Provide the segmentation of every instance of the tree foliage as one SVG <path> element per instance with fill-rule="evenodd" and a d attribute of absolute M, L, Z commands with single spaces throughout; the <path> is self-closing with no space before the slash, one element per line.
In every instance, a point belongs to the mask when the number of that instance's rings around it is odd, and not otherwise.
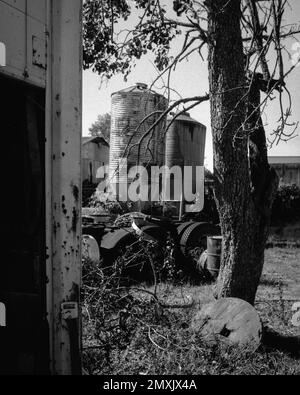
<path fill-rule="evenodd" d="M 155 52 L 155 63 L 158 69 L 161 70 L 168 65 L 170 60 L 168 56 L 171 42 L 176 35 L 181 33 L 174 23 L 167 22 L 165 18 L 166 10 L 160 6 L 158 1 L 152 0 L 134 0 L 130 2 L 125 0 L 120 1 L 116 0 L 109 1 L 95 0 L 87 0 L 84 5 L 84 68 L 91 68 L 100 74 L 104 74 L 108 79 L 117 73 L 122 72 L 126 78 L 131 70 L 134 60 L 139 59 L 149 51 Z M 120 20 L 127 20 L 132 10 L 132 7 L 141 12 L 140 20 L 135 29 L 131 31 L 115 31 Z"/>
<path fill-rule="evenodd" d="M 84 24 L 84 53 L 83 57 L 85 69 L 91 69 L 103 78 L 108 79 L 119 73 L 123 73 L 125 80 L 139 58 L 150 53 L 154 55 L 154 62 L 160 74 L 156 80 L 162 76 L 172 72 L 181 61 L 194 53 L 199 54 L 199 61 L 204 60 L 202 54 L 203 47 L 207 46 L 213 38 L 208 35 L 207 14 L 214 6 L 211 0 L 200 1 L 188 0 L 85 0 L 83 16 Z M 273 98 L 274 92 L 279 91 L 280 116 L 278 118 L 278 126 L 271 135 L 270 144 L 277 144 L 282 140 L 286 141 L 294 136 L 296 124 L 288 121 L 291 115 L 291 98 L 285 83 L 285 79 L 296 66 L 286 69 L 284 65 L 284 52 L 288 54 L 288 48 L 284 44 L 284 40 L 295 36 L 299 31 L 299 26 L 292 26 L 284 23 L 284 13 L 289 4 L 287 0 L 271 0 L 267 1 L 243 0 L 239 2 L 241 9 L 241 29 L 243 45 L 245 72 L 249 86 L 255 81 L 259 81 L 260 89 L 269 96 L 262 101 L 261 106 L 263 111 L 268 103 L 268 98 Z M 171 56 L 172 42 L 180 36 L 184 37 L 181 49 L 177 55 Z M 194 106 L 202 102 L 185 97 L 185 102 L 194 102 Z M 231 5 L 229 1 L 226 7 Z"/>
<path fill-rule="evenodd" d="M 300 220 L 300 189 L 297 185 L 293 184 L 294 185 L 282 185 L 279 189 L 276 195 L 274 202 L 272 214 L 272 223 L 277 224 L 296 222 Z"/>
<path fill-rule="evenodd" d="M 103 137 L 108 143 L 110 140 L 111 116 L 110 113 L 104 113 L 106 114 L 102 114 L 98 115 L 97 120 L 93 123 L 89 129 L 89 134 L 94 137 L 98 137 L 96 136 Z"/>

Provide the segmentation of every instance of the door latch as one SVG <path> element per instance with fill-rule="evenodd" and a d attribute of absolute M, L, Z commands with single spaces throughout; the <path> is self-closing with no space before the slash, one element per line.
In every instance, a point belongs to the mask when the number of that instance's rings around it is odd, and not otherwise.
<path fill-rule="evenodd" d="M 78 303 L 76 302 L 65 302 L 61 304 L 61 310 L 62 318 L 65 320 L 70 320 L 77 319 L 79 315 Z"/>

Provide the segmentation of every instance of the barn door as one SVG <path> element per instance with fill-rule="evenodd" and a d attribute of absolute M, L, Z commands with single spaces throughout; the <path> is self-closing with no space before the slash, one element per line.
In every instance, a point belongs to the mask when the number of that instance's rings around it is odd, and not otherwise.
<path fill-rule="evenodd" d="M 1 101 L 1 120 L 0 124 L 2 144 L 1 162 L 2 166 L 2 193 L 1 238 L 3 242 L 2 254 L 0 262 L 0 304 L 2 308 L 2 326 L 0 320 L 0 372 L 11 374 L 31 374 L 48 373 L 49 362 L 48 329 L 46 317 L 45 227 L 45 180 L 44 173 L 45 155 L 44 151 L 45 143 L 45 93 L 43 89 L 35 88 L 28 85 L 0 75 Z"/>

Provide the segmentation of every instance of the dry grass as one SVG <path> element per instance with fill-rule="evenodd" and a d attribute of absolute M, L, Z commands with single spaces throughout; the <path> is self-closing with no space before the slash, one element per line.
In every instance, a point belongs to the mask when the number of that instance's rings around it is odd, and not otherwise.
<path fill-rule="evenodd" d="M 190 330 L 190 320 L 202 305 L 212 300 L 212 285 L 195 286 L 187 284 L 178 285 L 166 284 L 159 284 L 156 291 L 159 300 L 168 305 L 178 305 L 178 308 L 163 308 L 149 295 L 155 288 L 139 285 L 143 290 L 131 288 L 130 297 L 124 293 L 122 301 L 112 306 L 108 316 L 99 318 L 84 311 L 84 344 L 86 348 L 83 355 L 85 371 L 89 374 L 162 374 L 179 375 L 183 374 L 204 375 L 210 374 L 251 375 L 278 374 L 291 375 L 300 374 L 300 352 L 299 329 L 292 326 L 291 321 L 292 314 L 291 307 L 295 300 L 300 301 L 299 289 L 300 273 L 300 249 L 272 249 L 266 250 L 266 262 L 260 287 L 258 291 L 256 307 L 265 326 L 265 330 L 261 347 L 253 354 L 236 348 L 205 344 L 201 338 Z M 180 309 L 179 305 L 190 305 L 194 301 L 192 307 Z"/>
<path fill-rule="evenodd" d="M 285 300 L 296 300 L 300 301 L 300 248 L 275 248 L 266 249 L 265 264 L 261 280 L 261 284 L 258 290 L 257 299 L 260 300 L 271 300 L 283 298 Z"/>

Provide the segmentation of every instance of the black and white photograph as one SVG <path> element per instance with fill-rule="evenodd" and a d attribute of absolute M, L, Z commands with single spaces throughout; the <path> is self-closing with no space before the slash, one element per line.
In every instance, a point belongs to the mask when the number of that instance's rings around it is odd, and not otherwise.
<path fill-rule="evenodd" d="M 0 285 L 0 376 L 80 376 L 88 393 L 155 391 L 203 391 L 203 376 L 299 376 L 300 369 L 300 2 L 296 0 L 0 0 L 0 110 L 2 181 Z"/>

